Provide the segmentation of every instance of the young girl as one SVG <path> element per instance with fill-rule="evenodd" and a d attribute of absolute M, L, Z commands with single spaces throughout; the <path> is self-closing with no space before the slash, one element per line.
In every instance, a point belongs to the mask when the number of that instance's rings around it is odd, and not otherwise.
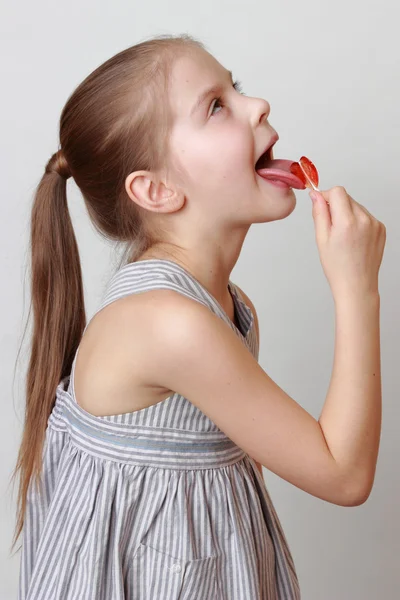
<path fill-rule="evenodd" d="M 283 179 L 265 180 L 255 170 L 256 162 L 278 139 L 268 120 L 270 106 L 265 100 L 245 96 L 226 70 L 193 38 L 186 36 L 161 36 L 122 51 L 92 72 L 67 100 L 60 121 L 60 149 L 51 157 L 34 198 L 31 235 L 34 324 L 32 350 L 27 379 L 26 421 L 16 471 L 20 471 L 19 510 L 15 541 L 23 531 L 19 593 L 19 600 L 291 600 L 300 598 L 298 579 L 289 547 L 262 477 L 262 465 L 308 493 L 342 507 L 365 503 L 373 484 L 380 436 L 381 400 L 378 273 L 385 243 L 385 227 L 340 187 L 316 194 L 313 210 L 319 252 L 335 301 L 337 330 L 332 381 L 318 422 L 271 380 L 258 363 L 259 329 L 254 303 L 229 279 L 251 224 L 283 219 L 295 209 L 294 191 Z M 124 243 L 125 257 L 110 281 L 99 309 L 86 327 L 79 254 L 67 206 L 66 181 L 71 175 L 81 190 L 92 222 L 105 237 Z"/>

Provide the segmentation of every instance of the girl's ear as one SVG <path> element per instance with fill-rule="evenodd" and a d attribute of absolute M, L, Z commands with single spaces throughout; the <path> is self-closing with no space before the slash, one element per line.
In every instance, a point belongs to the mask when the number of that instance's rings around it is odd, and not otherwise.
<path fill-rule="evenodd" d="M 132 200 L 145 209 L 156 212 L 173 212 L 181 208 L 185 200 L 184 195 L 179 189 L 172 185 L 166 186 L 166 184 L 149 171 L 137 171 L 129 174 L 125 181 L 125 188 L 128 195 Z"/>

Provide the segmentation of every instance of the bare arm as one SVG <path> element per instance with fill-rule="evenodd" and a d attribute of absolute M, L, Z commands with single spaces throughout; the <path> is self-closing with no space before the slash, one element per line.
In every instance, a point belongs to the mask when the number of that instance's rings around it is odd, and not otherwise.
<path fill-rule="evenodd" d="M 336 322 L 335 351 L 333 372 L 326 400 L 319 419 L 327 444 L 337 463 L 350 472 L 354 472 L 354 478 L 361 481 L 361 491 L 367 498 L 373 486 L 379 447 L 381 427 L 381 403 L 380 327 L 379 323 L 380 307 L 380 298 L 378 293 L 365 294 L 361 297 L 351 296 L 335 302 Z"/>
<path fill-rule="evenodd" d="M 143 386 L 161 386 L 188 398 L 240 447 L 258 462 L 279 476 L 308 493 L 338 505 L 353 506 L 360 504 L 365 495 L 365 479 L 358 471 L 356 475 L 349 460 L 338 462 L 331 453 L 319 423 L 268 376 L 251 353 L 227 324 L 207 307 L 172 290 L 153 290 L 132 296 L 125 303 L 126 311 L 119 311 L 123 322 L 124 342 L 129 348 L 130 361 L 134 361 L 136 372 L 141 374 Z"/>
<path fill-rule="evenodd" d="M 367 498 L 373 486 L 379 449 L 382 414 L 380 348 L 380 301 L 379 292 L 369 295 L 351 296 L 335 302 L 336 316 L 335 354 L 330 387 L 319 420 L 326 442 L 334 458 L 346 469 L 354 471 L 356 480 L 361 479 L 361 493 Z M 245 301 L 250 307 L 254 315 L 257 334 L 259 340 L 259 329 L 257 312 L 249 297 L 236 285 Z M 256 464 L 262 474 L 261 463 Z"/>

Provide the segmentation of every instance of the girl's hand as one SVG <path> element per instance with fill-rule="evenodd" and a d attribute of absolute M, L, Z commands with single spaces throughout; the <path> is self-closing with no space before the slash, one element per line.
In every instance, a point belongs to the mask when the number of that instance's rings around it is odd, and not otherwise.
<path fill-rule="evenodd" d="M 337 186 L 325 191 L 318 192 L 314 191 L 310 192 L 310 197 L 316 199 L 313 203 L 313 216 L 315 225 L 316 239 L 323 269 L 331 288 L 335 301 L 344 295 L 355 294 L 378 293 L 378 274 L 382 259 L 386 238 L 386 229 L 384 225 L 369 213 L 367 209 L 352 198 L 346 191 L 344 187 Z"/>

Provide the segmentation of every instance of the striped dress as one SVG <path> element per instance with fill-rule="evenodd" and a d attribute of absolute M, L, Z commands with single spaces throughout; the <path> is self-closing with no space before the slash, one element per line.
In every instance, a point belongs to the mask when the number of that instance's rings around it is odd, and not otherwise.
<path fill-rule="evenodd" d="M 151 406 L 132 412 L 107 416 L 95 416 L 81 408 L 74 396 L 74 357 L 71 373 L 58 384 L 53 410 L 49 416 L 43 453 L 42 492 L 30 485 L 23 531 L 18 600 L 299 600 L 299 584 L 289 547 L 263 479 L 252 458 L 221 431 L 210 418 L 183 396 L 175 393 Z M 155 289 L 171 289 L 206 306 L 227 323 L 258 360 L 258 348 L 253 313 L 234 284 L 229 280 L 228 289 L 234 301 L 237 325 L 233 323 L 217 300 L 184 267 L 165 259 L 148 259 L 124 265 L 111 277 L 99 310 L 123 296 Z"/>

